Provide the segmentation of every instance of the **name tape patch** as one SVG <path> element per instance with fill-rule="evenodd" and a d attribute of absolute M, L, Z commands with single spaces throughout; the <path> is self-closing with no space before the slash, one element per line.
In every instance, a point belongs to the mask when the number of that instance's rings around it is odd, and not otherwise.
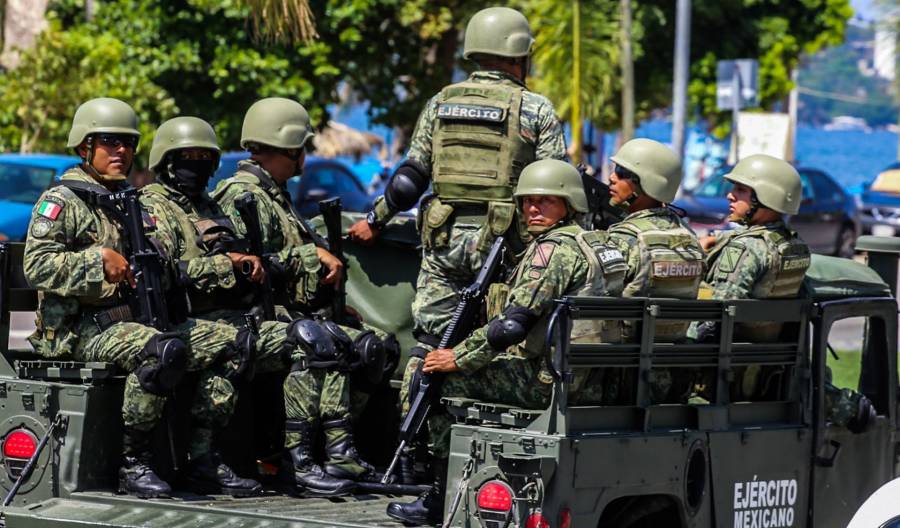
<path fill-rule="evenodd" d="M 811 262 L 810 257 L 804 257 L 802 258 L 784 260 L 783 269 L 786 271 L 800 269 L 805 269 L 809 267 Z"/>
<path fill-rule="evenodd" d="M 659 278 L 692 278 L 701 275 L 703 266 L 701 262 L 653 262 L 653 276 Z"/>
<path fill-rule="evenodd" d="M 624 255 L 617 249 L 606 249 L 597 252 L 598 258 L 602 264 L 607 264 L 613 262 L 620 261 L 624 260 Z"/>
<path fill-rule="evenodd" d="M 453 103 L 443 103 L 438 106 L 438 118 L 446 120 L 458 120 L 481 121 L 499 123 L 504 120 L 504 113 L 503 109 L 489 106 Z"/>

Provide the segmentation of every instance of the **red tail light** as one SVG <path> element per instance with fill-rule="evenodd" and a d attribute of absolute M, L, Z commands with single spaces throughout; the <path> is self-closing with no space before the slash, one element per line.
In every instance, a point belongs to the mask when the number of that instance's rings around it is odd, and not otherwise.
<path fill-rule="evenodd" d="M 3 443 L 3 453 L 6 458 L 29 459 L 35 452 L 37 448 L 37 440 L 35 436 L 27 430 L 20 429 L 12 432 L 7 436 Z"/>
<path fill-rule="evenodd" d="M 504 483 L 500 481 L 490 481 L 483 485 L 479 491 L 477 497 L 477 503 L 479 509 L 505 512 L 509 512 L 512 508 L 512 502 L 513 498 L 511 489 Z"/>
<path fill-rule="evenodd" d="M 572 520 L 571 513 L 569 509 L 562 509 L 560 513 L 560 528 L 571 528 L 571 524 Z"/>
<path fill-rule="evenodd" d="M 550 528 L 550 524 L 546 519 L 541 513 L 532 513 L 527 519 L 525 526 L 527 528 Z"/>

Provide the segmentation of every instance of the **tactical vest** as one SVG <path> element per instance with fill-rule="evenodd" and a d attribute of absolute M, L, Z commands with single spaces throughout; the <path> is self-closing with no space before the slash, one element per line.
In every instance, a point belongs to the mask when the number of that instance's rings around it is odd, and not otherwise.
<path fill-rule="evenodd" d="M 434 192 L 445 202 L 475 202 L 479 203 L 495 201 L 512 202 L 514 190 L 521 170 L 535 160 L 535 146 L 520 135 L 520 114 L 525 88 L 511 82 L 487 83 L 466 81 L 443 88 L 438 98 L 437 117 L 432 137 L 432 175 Z"/>
<path fill-rule="evenodd" d="M 632 280 L 625 287 L 622 297 L 651 297 L 685 299 L 696 299 L 705 268 L 704 253 L 695 234 L 686 227 L 670 212 L 673 217 L 673 224 L 671 228 L 661 229 L 648 218 L 627 219 L 613 227 L 614 230 L 627 232 L 636 238 L 636 244 L 632 251 L 639 251 L 640 266 Z M 664 340 L 683 337 L 690 322 L 676 322 L 657 323 L 656 336 Z M 636 328 L 631 325 L 624 325 L 625 334 L 630 337 L 636 336 Z"/>
<path fill-rule="evenodd" d="M 764 240 L 769 250 L 769 258 L 768 267 L 764 275 L 758 279 L 751 292 L 751 298 L 758 299 L 789 298 L 796 297 L 811 262 L 809 247 L 792 231 L 785 229 L 751 228 L 733 237 L 733 241 L 751 237 L 760 238 Z M 779 336 L 782 324 L 775 322 L 756 322 L 736 325 L 735 331 L 736 337 L 741 339 L 750 338 L 760 341 L 775 341 Z"/>
<path fill-rule="evenodd" d="M 183 239 L 179 241 L 178 260 L 184 262 L 209 255 L 218 237 L 227 236 L 236 240 L 237 236 L 231 219 L 225 216 L 218 216 L 211 218 L 202 218 L 193 203 L 185 196 L 174 192 L 166 186 L 158 183 L 153 183 L 141 189 L 142 193 L 159 195 L 165 199 L 165 206 L 168 210 L 167 219 L 175 221 Z M 192 314 L 199 314 L 219 308 L 232 306 L 239 307 L 243 304 L 237 291 L 222 292 L 217 295 L 207 295 L 187 287 L 187 292 L 190 302 L 190 310 Z"/>
<path fill-rule="evenodd" d="M 562 296 L 584 296 L 605 297 L 617 295 L 621 292 L 626 266 L 623 256 L 618 250 L 606 245 L 606 232 L 586 231 L 576 225 L 567 225 L 553 230 L 530 244 L 514 273 L 513 285 L 520 281 L 541 242 L 554 242 L 579 249 L 588 265 L 588 273 L 584 283 L 572 285 Z M 522 344 L 516 346 L 511 351 L 516 354 L 540 362 L 541 382 L 550 383 L 552 379 L 543 362 L 544 354 L 549 353 L 544 348 L 551 313 L 544 313 L 533 327 Z M 610 327 L 600 320 L 578 320 L 573 322 L 571 342 L 619 342 L 620 334 L 617 327 Z M 578 369 L 570 386 L 572 392 L 577 392 L 589 375 L 589 369 Z M 507 304 L 505 297 L 502 302 L 493 302 L 494 306 L 501 307 Z M 502 295 L 508 295 L 509 288 L 505 288 Z"/>

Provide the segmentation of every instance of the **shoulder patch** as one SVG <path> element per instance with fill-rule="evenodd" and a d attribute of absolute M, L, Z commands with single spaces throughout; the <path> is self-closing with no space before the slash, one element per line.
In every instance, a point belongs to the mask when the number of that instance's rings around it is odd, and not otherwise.
<path fill-rule="evenodd" d="M 448 120 L 483 121 L 488 122 L 499 123 L 505 121 L 505 112 L 502 108 L 484 105 L 456 103 L 442 103 L 438 105 L 437 114 L 438 119 Z"/>
<path fill-rule="evenodd" d="M 44 217 L 38 217 L 33 222 L 30 230 L 31 234 L 34 238 L 42 238 L 46 236 L 50 231 L 54 222 Z"/>
<path fill-rule="evenodd" d="M 730 273 L 736 270 L 741 257 L 746 249 L 744 246 L 740 245 L 731 244 L 724 248 L 717 262 L 717 269 L 721 272 Z"/>
<path fill-rule="evenodd" d="M 531 267 L 536 268 L 545 268 L 548 266 L 551 257 L 557 246 L 557 244 L 553 242 L 542 242 L 537 246 L 531 262 Z"/>
<path fill-rule="evenodd" d="M 44 197 L 37 207 L 37 214 L 51 220 L 56 220 L 65 205 L 62 201 L 48 195 Z"/>

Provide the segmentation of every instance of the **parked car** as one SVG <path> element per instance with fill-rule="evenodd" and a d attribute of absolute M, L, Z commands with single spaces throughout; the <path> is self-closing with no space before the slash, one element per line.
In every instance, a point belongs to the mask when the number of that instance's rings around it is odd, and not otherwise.
<path fill-rule="evenodd" d="M 900 231 L 900 160 L 887 166 L 872 182 L 865 184 L 864 189 L 860 196 L 862 228 L 864 232 L 880 236 L 893 236 Z"/>
<path fill-rule="evenodd" d="M 373 207 L 374 197 L 367 193 L 366 189 L 352 172 L 342 162 L 313 156 L 307 156 L 302 177 L 292 177 L 287 183 L 287 188 L 299 212 L 306 217 L 319 215 L 318 202 L 331 197 L 341 197 L 343 210 L 351 212 L 367 212 Z M 211 179 L 208 186 L 209 190 L 213 190 L 220 181 L 231 176 L 237 169 L 238 162 L 249 157 L 248 152 L 229 152 L 222 155 L 219 168 Z"/>
<path fill-rule="evenodd" d="M 43 192 L 69 168 L 78 164 L 80 159 L 73 156 L 46 154 L 0 154 L 0 241 L 23 241 L 25 237 L 33 206 Z"/>
<path fill-rule="evenodd" d="M 845 190 L 823 171 L 811 168 L 798 168 L 802 182 L 802 197 L 799 214 L 789 217 L 789 223 L 809 246 L 813 252 L 848 257 L 852 257 L 856 240 L 860 233 L 859 211 L 855 198 Z M 723 177 L 730 171 L 730 167 L 723 167 L 691 192 L 685 194 L 673 204 L 685 210 L 689 224 L 701 237 L 713 230 L 728 229 L 727 217 L 729 213 L 727 195 L 731 188 L 731 183 Z"/>

